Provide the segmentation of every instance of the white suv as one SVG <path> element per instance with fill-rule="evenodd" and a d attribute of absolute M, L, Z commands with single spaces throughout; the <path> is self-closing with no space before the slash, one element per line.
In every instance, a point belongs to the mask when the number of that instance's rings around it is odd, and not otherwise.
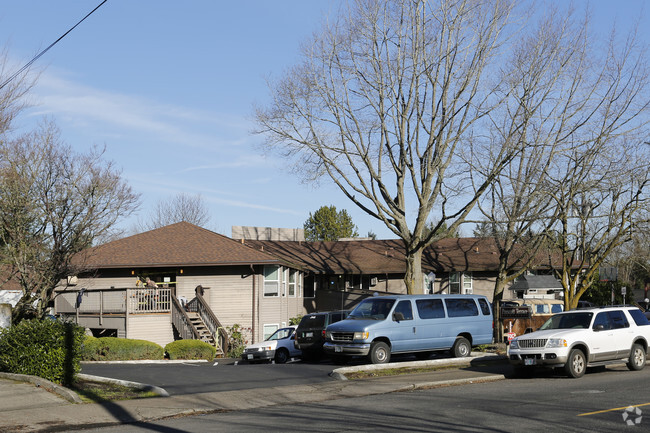
<path fill-rule="evenodd" d="M 583 376 L 588 366 L 601 366 L 624 360 L 631 371 L 644 369 L 650 336 L 650 323 L 642 311 L 635 307 L 615 307 L 611 306 L 567 311 L 554 315 L 536 331 L 516 337 L 511 342 L 508 349 L 509 360 L 515 367 L 518 373 L 530 373 L 536 366 L 555 367 L 563 367 L 567 375 L 574 378 Z"/>

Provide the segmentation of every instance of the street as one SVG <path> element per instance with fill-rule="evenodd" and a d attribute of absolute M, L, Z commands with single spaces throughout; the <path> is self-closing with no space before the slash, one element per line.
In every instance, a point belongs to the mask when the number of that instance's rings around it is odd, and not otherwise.
<path fill-rule="evenodd" d="M 529 431 L 566 431 L 570 432 L 599 431 L 647 431 L 650 424 L 650 369 L 632 373 L 623 366 L 607 369 L 595 369 L 580 379 L 569 379 L 546 370 L 530 379 L 510 378 L 492 383 L 475 383 L 466 385 L 326 401 L 315 404 L 279 405 L 258 409 L 207 414 L 92 430 L 99 432 L 143 432 L 147 431 L 184 432 L 241 432 L 310 431 L 319 432 L 362 431 L 504 431 L 508 432 Z M 624 419 L 625 409 L 632 405 L 636 407 Z M 643 418 L 644 411 L 649 413 Z"/>

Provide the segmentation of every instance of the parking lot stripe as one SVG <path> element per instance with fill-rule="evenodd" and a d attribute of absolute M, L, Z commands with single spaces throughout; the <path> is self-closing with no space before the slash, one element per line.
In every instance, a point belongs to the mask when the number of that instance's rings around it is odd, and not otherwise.
<path fill-rule="evenodd" d="M 630 405 L 622 407 L 609 409 L 598 411 L 580 414 L 576 415 L 579 416 L 586 416 L 604 413 L 615 411 L 625 410 L 629 407 L 641 407 L 650 405 L 650 403 L 643 403 L 645 404 Z"/>

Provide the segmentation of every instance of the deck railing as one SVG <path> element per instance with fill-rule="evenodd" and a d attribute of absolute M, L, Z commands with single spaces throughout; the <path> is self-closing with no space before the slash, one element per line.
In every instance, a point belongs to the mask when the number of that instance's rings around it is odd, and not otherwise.
<path fill-rule="evenodd" d="M 171 289 L 167 288 L 139 288 L 137 289 L 127 289 L 128 295 L 128 310 L 129 314 L 169 313 L 171 310 L 171 297 L 172 299 Z"/>
<path fill-rule="evenodd" d="M 85 314 L 123 314 L 127 312 L 133 314 L 167 313 L 171 311 L 172 294 L 170 288 L 121 288 L 119 289 L 84 289 L 62 292 L 57 295 L 55 300 L 56 312 L 60 314 L 68 314 L 72 313 Z"/>

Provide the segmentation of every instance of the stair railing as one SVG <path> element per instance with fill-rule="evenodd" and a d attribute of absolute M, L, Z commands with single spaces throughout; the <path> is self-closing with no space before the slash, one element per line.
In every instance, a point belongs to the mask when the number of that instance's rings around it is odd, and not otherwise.
<path fill-rule="evenodd" d="M 172 323 L 182 339 L 201 339 L 198 331 L 191 322 L 189 317 L 183 307 L 175 296 L 172 296 Z"/>
<path fill-rule="evenodd" d="M 226 354 L 228 350 L 228 334 L 214 314 L 212 310 L 199 291 L 196 291 L 196 304 L 193 303 L 192 307 L 195 308 L 204 323 L 213 336 L 215 340 L 218 353 Z"/>

